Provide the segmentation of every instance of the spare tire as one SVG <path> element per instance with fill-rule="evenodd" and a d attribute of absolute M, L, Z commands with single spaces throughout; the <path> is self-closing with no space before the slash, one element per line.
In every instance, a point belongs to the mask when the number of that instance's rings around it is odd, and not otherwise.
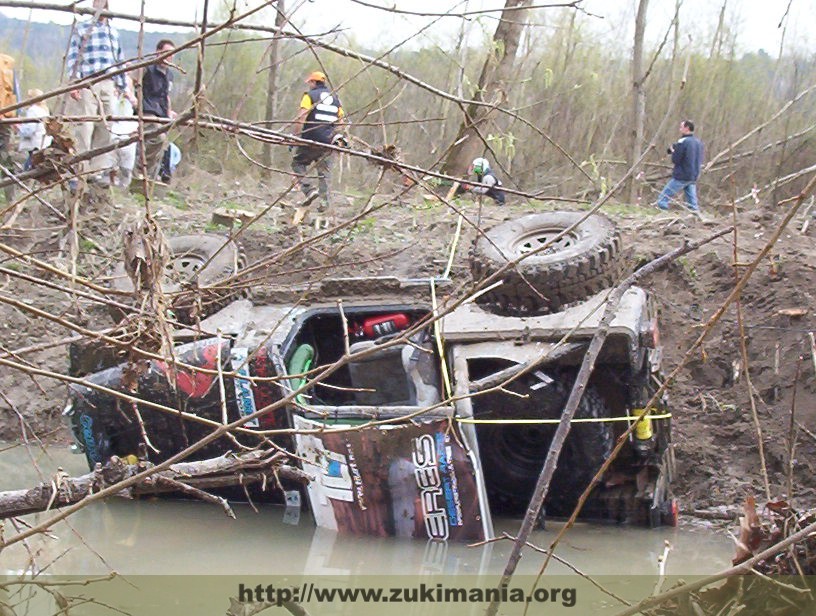
<path fill-rule="evenodd" d="M 578 212 L 543 212 L 508 221 L 490 229 L 475 242 L 470 261 L 473 278 L 478 282 L 501 270 L 502 285 L 479 297 L 476 301 L 488 305 L 500 314 L 522 316 L 560 311 L 565 304 L 582 300 L 616 283 L 623 267 L 619 255 L 621 246 L 620 235 L 615 225 L 606 217 L 595 214 L 578 223 L 586 214 Z M 573 225 L 577 225 L 555 242 L 555 238 Z M 508 262 L 517 260 L 515 266 L 507 267 Z M 542 250 L 538 249 L 551 242 L 550 246 Z"/>
<path fill-rule="evenodd" d="M 238 296 L 245 296 L 239 288 L 217 287 L 217 283 L 236 275 L 245 265 L 245 256 L 235 242 L 217 234 L 196 234 L 170 237 L 166 241 L 171 254 L 165 267 L 165 275 L 161 284 L 163 292 L 176 295 L 172 301 L 172 308 L 177 320 L 186 324 L 194 323 L 197 318 L 205 318 L 217 311 Z M 132 293 L 133 285 L 125 270 L 124 263 L 118 262 L 112 271 L 110 285 L 112 289 Z M 117 323 L 125 313 L 112 305 L 108 311 Z"/>

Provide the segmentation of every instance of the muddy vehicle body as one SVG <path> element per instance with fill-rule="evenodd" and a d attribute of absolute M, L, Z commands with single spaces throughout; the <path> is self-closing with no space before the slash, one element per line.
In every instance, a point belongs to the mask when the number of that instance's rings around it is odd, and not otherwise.
<path fill-rule="evenodd" d="M 268 435 L 275 430 L 298 428 L 304 435 L 271 437 L 296 451 L 316 478 L 309 487 L 309 501 L 319 525 L 357 533 L 468 539 L 492 536 L 491 515 L 523 515 L 587 346 L 598 328 L 610 285 L 620 275 L 618 234 L 605 218 L 551 243 L 581 216 L 555 213 L 522 218 L 521 230 L 487 233 L 487 246 L 475 246 L 470 260 L 477 279 L 498 272 L 505 282 L 456 305 L 436 300 L 445 294 L 445 281 L 349 278 L 330 280 L 309 288 L 316 300 L 298 303 L 269 299 L 235 301 L 192 328 L 176 332 L 178 366 L 150 359 L 138 378 L 137 397 L 146 403 L 129 402 L 95 389 L 93 385 L 124 391 L 126 365 L 113 366 L 86 376 L 89 386 L 73 385 L 65 414 L 77 443 L 91 466 L 114 455 L 127 456 L 146 449 L 150 461 L 161 462 L 211 432 L 216 425 L 251 416 L 244 426 Z M 633 286 L 623 296 L 561 454 L 545 505 L 547 516 L 568 516 L 585 487 L 656 389 L 660 359 L 656 319 L 647 292 Z M 670 489 L 673 461 L 669 415 L 662 406 L 640 423 L 582 511 L 589 518 L 655 526 L 676 523 L 677 506 Z M 235 442 L 222 437 L 193 455 L 203 459 L 235 448 Z M 503 263 L 529 251 L 533 266 L 501 271 Z M 235 438 L 250 447 L 261 442 L 244 433 Z M 150 406 L 151 401 L 181 411 L 170 413 Z M 206 423 L 191 421 L 187 414 L 210 420 Z M 550 242 L 555 249 L 536 251 Z"/>

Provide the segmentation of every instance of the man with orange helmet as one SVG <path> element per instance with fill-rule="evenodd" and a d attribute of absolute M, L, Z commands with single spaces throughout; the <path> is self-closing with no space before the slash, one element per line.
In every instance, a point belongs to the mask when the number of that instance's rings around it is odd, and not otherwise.
<path fill-rule="evenodd" d="M 323 144 L 333 144 L 336 137 L 335 127 L 344 123 L 344 115 L 340 100 L 326 85 L 327 78 L 323 72 L 315 71 L 308 75 L 305 81 L 309 88 L 304 94 L 301 100 L 299 113 L 295 121 L 297 134 L 300 138 Z M 300 187 L 308 202 L 319 197 L 318 211 L 325 211 L 330 204 L 330 150 L 317 145 L 304 145 L 296 146 L 291 168 L 300 177 Z M 307 174 L 308 167 L 314 164 L 318 179 L 318 187 L 314 188 Z"/>

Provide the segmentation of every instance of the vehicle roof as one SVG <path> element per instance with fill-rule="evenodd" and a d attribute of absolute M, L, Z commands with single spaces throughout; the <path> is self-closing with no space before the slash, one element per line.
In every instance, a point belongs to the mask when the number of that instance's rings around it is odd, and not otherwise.
<path fill-rule="evenodd" d="M 441 318 L 441 331 L 444 338 L 449 343 L 512 339 L 545 340 L 558 340 L 569 333 L 571 339 L 590 338 L 595 332 L 600 322 L 608 290 L 559 312 L 540 316 L 514 317 L 497 315 L 472 302 L 463 304 Z M 338 308 L 338 302 L 325 297 L 321 301 L 261 304 L 239 299 L 200 323 L 199 327 L 176 331 L 176 338 L 180 340 L 199 337 L 203 334 L 250 338 L 254 336 L 282 344 L 294 324 L 306 312 Z M 635 343 L 648 317 L 646 292 L 642 288 L 632 287 L 624 295 L 608 331 L 611 336 L 624 335 Z M 397 293 L 366 297 L 345 297 L 342 303 L 344 309 L 378 308 L 392 309 L 396 306 L 408 306 L 431 310 L 431 304 L 428 298 L 398 292 L 403 287 L 395 286 Z"/>
<path fill-rule="evenodd" d="M 537 316 L 515 317 L 497 315 L 474 303 L 466 303 L 442 318 L 441 329 L 446 342 L 476 342 L 486 340 L 506 339 L 555 340 L 569 334 L 571 339 L 592 337 L 600 324 L 609 290 L 605 290 L 560 312 Z M 647 317 L 647 296 L 645 291 L 638 287 L 632 287 L 625 292 L 608 330 L 610 335 L 622 334 L 636 341 Z"/>

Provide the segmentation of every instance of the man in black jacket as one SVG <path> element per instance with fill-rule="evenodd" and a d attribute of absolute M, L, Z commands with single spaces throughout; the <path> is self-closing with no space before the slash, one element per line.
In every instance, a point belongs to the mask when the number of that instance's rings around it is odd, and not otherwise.
<path fill-rule="evenodd" d="M 142 109 L 144 117 L 172 118 L 176 115 L 172 110 L 170 97 L 173 84 L 173 76 L 170 66 L 172 54 L 149 66 L 144 70 L 140 84 L 142 92 Z M 158 173 L 166 143 L 166 132 L 155 136 L 146 138 L 144 146 L 147 177 L 153 181 L 157 178 Z M 175 47 L 172 41 L 163 38 L 156 46 L 156 54 L 162 54 L 172 51 Z M 158 124 L 146 124 L 145 131 L 155 128 Z"/>
<path fill-rule="evenodd" d="M 326 75 L 319 71 L 314 71 L 305 79 L 309 89 L 301 99 L 299 113 L 295 121 L 297 135 L 304 139 L 325 144 L 332 144 L 335 137 L 335 127 L 343 123 L 344 114 L 339 98 L 326 87 Z M 319 196 L 318 211 L 325 211 L 330 206 L 330 158 L 331 150 L 315 145 L 297 145 L 291 167 L 299 177 L 301 190 L 309 202 Z M 309 178 L 306 174 L 308 169 L 314 163 L 318 178 L 318 189 L 313 188 Z"/>
<path fill-rule="evenodd" d="M 665 211 L 669 209 L 668 202 L 680 189 L 684 191 L 687 207 L 693 212 L 699 212 L 696 188 L 696 182 L 699 176 L 704 152 L 703 144 L 694 134 L 694 123 L 688 120 L 683 120 L 680 125 L 680 139 L 667 149 L 667 153 L 671 155 L 674 167 L 672 177 L 663 189 L 658 198 L 657 207 Z"/>

